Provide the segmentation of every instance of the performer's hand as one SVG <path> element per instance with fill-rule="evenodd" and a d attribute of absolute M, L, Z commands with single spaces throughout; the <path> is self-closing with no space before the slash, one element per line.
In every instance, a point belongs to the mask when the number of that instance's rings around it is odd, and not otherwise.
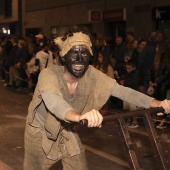
<path fill-rule="evenodd" d="M 151 108 L 159 107 L 163 107 L 165 115 L 166 114 L 170 114 L 170 100 L 164 99 L 166 100 L 160 101 L 155 99 L 153 100 L 152 101 L 150 105 Z"/>
<path fill-rule="evenodd" d="M 81 115 L 80 120 L 87 119 L 88 121 L 88 127 L 101 127 L 101 124 L 103 120 L 103 116 L 100 114 L 98 110 L 97 110 L 94 109 L 90 111 L 85 113 L 86 114 Z"/>
<path fill-rule="evenodd" d="M 163 107 L 166 114 L 170 114 L 170 100 L 164 99 L 166 100 L 161 101 L 159 105 L 159 107 Z"/>

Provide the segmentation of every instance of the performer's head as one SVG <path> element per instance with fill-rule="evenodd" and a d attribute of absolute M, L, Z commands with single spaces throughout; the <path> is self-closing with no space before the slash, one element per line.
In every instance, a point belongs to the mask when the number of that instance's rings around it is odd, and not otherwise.
<path fill-rule="evenodd" d="M 77 78 L 79 78 L 83 76 L 87 69 L 89 64 L 90 57 L 93 56 L 92 48 L 92 44 L 89 35 L 83 32 L 70 32 L 61 37 L 56 38 L 54 41 L 59 47 L 60 51 L 59 50 L 59 55 L 64 64 L 66 69 L 74 76 Z"/>

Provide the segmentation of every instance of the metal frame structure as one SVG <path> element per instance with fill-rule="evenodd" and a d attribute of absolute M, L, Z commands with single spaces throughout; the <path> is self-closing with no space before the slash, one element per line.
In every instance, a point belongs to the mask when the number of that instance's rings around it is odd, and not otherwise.
<path fill-rule="evenodd" d="M 162 109 L 164 108 L 155 108 L 151 109 L 139 110 L 128 112 L 127 112 L 115 115 L 107 116 L 104 117 L 103 122 L 108 122 L 117 120 L 119 126 L 120 132 L 120 137 L 123 144 L 127 159 L 129 164 L 129 168 L 133 170 L 142 170 L 139 165 L 135 151 L 136 148 L 142 147 L 142 145 L 140 141 L 136 142 L 133 143 L 130 137 L 128 129 L 125 123 L 125 118 L 136 116 L 143 116 L 146 129 L 151 145 L 157 161 L 158 166 L 160 169 L 161 170 L 168 170 L 168 166 L 162 150 L 161 142 L 166 141 L 168 138 L 166 134 L 160 135 L 157 134 L 152 118 L 152 114 L 154 114 L 165 111 Z M 87 120 L 84 120 L 80 122 L 80 124 L 85 125 L 87 125 Z"/>

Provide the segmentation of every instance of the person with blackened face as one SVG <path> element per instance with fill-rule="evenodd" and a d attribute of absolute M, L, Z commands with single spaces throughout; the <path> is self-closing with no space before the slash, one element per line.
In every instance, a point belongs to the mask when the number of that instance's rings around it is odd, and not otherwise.
<path fill-rule="evenodd" d="M 81 78 L 84 74 L 87 69 L 89 64 L 90 54 L 87 48 L 83 45 L 78 45 L 80 46 L 75 46 L 71 48 L 67 54 L 66 54 L 64 58 L 65 62 L 65 67 L 66 71 L 67 71 L 77 78 Z"/>
<path fill-rule="evenodd" d="M 62 64 L 49 67 L 41 71 L 39 77 L 37 85 L 31 102 L 29 106 L 25 132 L 25 147 L 24 170 L 47 170 L 58 161 L 62 159 L 63 170 L 87 170 L 88 167 L 85 155 L 85 150 L 79 138 L 75 128 L 76 124 L 81 120 L 86 119 L 88 120 L 88 127 L 101 127 L 103 118 L 99 111 L 102 106 L 106 103 L 110 96 L 114 96 L 131 103 L 137 106 L 146 108 L 162 106 L 167 114 L 170 112 L 170 103 L 168 100 L 160 101 L 154 99 L 141 93 L 120 85 L 116 81 L 100 71 L 89 65 L 89 61 L 93 54 L 91 40 L 89 34 L 80 31 L 75 32 L 70 32 L 60 37 L 58 37 L 54 40 L 60 49 L 59 54 Z"/>

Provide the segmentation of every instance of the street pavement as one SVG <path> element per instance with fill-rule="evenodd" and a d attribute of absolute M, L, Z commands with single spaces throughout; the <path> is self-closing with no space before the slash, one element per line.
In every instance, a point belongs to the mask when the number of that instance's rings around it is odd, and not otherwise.
<path fill-rule="evenodd" d="M 18 92 L 13 88 L 3 87 L 3 83 L 1 81 L 0 86 L 0 170 L 6 170 L 10 169 L 15 170 L 23 170 L 24 148 L 24 133 L 25 123 L 27 112 L 28 106 L 30 102 L 32 97 L 30 96 L 28 91 Z M 89 167 L 90 170 L 126 170 L 130 169 L 126 157 L 120 137 L 120 130 L 116 121 L 103 124 L 102 128 L 89 128 L 79 125 L 76 127 L 83 143 L 86 149 L 86 154 Z M 139 117 L 139 123 L 140 127 L 135 129 L 129 129 L 130 136 L 133 142 L 137 141 L 141 141 L 142 147 L 135 150 L 139 165 L 142 169 L 147 170 L 163 170 L 158 167 L 156 158 L 148 138 L 148 135 L 145 129 L 143 121 Z M 161 144 L 162 146 L 163 155 L 165 156 L 168 169 L 170 169 L 170 141 L 169 139 Z M 157 130 L 158 134 L 170 134 L 170 127 L 168 124 L 168 128 L 163 130 Z M 49 169 L 52 170 L 62 170 L 61 162 L 59 162 Z M 115 109 L 115 114 L 122 111 Z"/>

